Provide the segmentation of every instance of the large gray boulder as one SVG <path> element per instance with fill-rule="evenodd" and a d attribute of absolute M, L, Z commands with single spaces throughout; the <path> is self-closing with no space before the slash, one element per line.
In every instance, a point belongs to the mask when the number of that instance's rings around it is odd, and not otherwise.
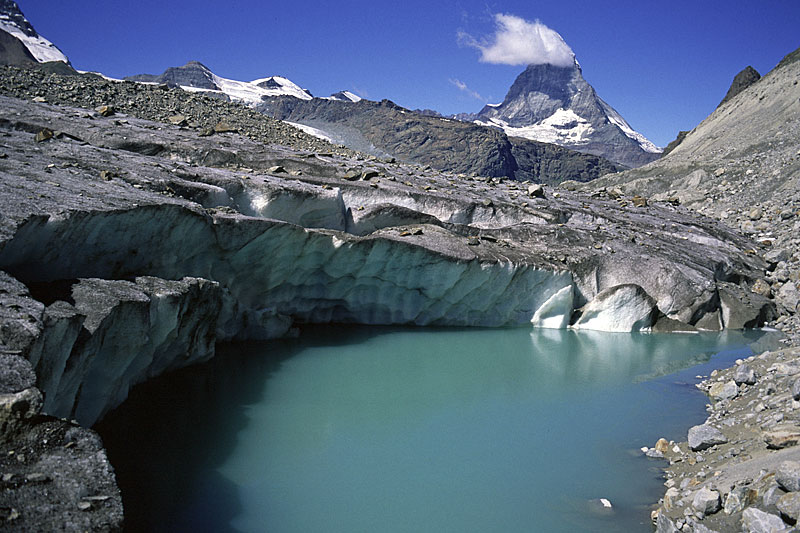
<path fill-rule="evenodd" d="M 721 431 L 713 427 L 705 424 L 690 427 L 688 434 L 688 443 L 691 450 L 696 451 L 701 451 L 716 445 L 727 443 L 727 439 Z"/>
<path fill-rule="evenodd" d="M 779 466 L 775 474 L 776 480 L 781 487 L 790 492 L 795 492 L 800 491 L 800 464 L 796 461 L 783 461 Z"/>
<path fill-rule="evenodd" d="M 785 524 L 779 516 L 769 513 L 763 511 L 754 507 L 748 507 L 742 514 L 742 530 L 746 533 L 779 533 L 790 530 L 790 527 Z"/>

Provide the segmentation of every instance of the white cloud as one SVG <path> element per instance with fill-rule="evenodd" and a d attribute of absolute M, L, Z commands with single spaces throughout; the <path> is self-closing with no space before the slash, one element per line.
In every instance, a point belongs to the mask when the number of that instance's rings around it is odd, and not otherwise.
<path fill-rule="evenodd" d="M 449 82 L 455 86 L 460 90 L 467 94 L 471 97 L 485 102 L 487 100 L 481 96 L 478 92 L 471 90 L 465 83 L 460 80 L 456 79 L 449 79 Z"/>
<path fill-rule="evenodd" d="M 458 37 L 460 43 L 477 49 L 481 51 L 480 61 L 489 63 L 515 65 L 543 64 L 548 63 L 556 66 L 567 67 L 574 63 L 574 53 L 559 34 L 538 21 L 531 22 L 513 15 L 499 13 L 494 15 L 495 23 L 495 33 L 491 40 L 484 39 L 479 41 L 467 33 L 459 32 Z"/>

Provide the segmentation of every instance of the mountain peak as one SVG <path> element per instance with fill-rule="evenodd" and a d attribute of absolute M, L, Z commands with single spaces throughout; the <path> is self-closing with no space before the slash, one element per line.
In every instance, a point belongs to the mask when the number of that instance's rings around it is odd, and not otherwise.
<path fill-rule="evenodd" d="M 61 61 L 69 65 L 69 59 L 54 44 L 38 34 L 22 12 L 16 2 L 9 0 L 0 0 L 0 30 L 21 42 L 37 62 Z M 5 54 L 0 53 L 0 61 Z"/>
<path fill-rule="evenodd" d="M 602 156 L 616 163 L 630 167 L 640 166 L 657 158 L 660 150 L 642 135 L 632 129 L 619 113 L 597 95 L 593 87 L 584 79 L 580 65 L 576 58 L 570 66 L 558 66 L 547 63 L 528 65 L 515 80 L 501 104 L 487 105 L 478 114 L 476 123 L 497 127 L 505 131 L 508 135 L 555 144 L 583 152 Z"/>
<path fill-rule="evenodd" d="M 127 80 L 134 81 L 157 83 L 163 83 L 199 89 L 213 90 L 218 91 L 220 88 L 215 81 L 215 77 L 211 70 L 200 62 L 195 60 L 190 60 L 185 65 L 178 67 L 169 67 L 161 75 L 143 74 L 124 78 Z"/>
<path fill-rule="evenodd" d="M 728 91 L 718 107 L 722 105 L 761 79 L 761 76 L 752 66 L 748 66 L 735 76 Z"/>

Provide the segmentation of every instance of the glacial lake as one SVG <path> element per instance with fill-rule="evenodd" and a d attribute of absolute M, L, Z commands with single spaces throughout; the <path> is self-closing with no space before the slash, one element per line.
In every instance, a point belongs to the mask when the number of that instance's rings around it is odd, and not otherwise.
<path fill-rule="evenodd" d="M 213 361 L 165 376 L 135 389 L 128 401 L 98 426 L 123 491 L 127 525 L 132 531 L 251 532 L 651 532 L 650 509 L 662 494 L 661 461 L 644 458 L 638 448 L 653 445 L 659 437 L 684 441 L 689 426 L 704 421 L 706 397 L 695 388 L 696 377 L 775 345 L 777 335 L 754 331 L 713 334 L 623 334 L 529 329 L 432 329 L 335 326 L 305 328 L 297 339 L 220 346 Z M 604 510 L 599 498 L 608 499 L 614 507 Z"/>

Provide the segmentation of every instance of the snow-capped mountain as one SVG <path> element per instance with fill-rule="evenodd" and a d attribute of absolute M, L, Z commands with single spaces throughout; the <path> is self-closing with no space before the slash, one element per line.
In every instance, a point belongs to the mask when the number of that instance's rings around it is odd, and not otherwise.
<path fill-rule="evenodd" d="M 262 102 L 264 98 L 279 96 L 290 96 L 303 100 L 310 100 L 315 97 L 309 92 L 285 77 L 273 76 L 262 78 L 247 82 L 220 77 L 212 72 L 208 67 L 197 61 L 189 61 L 186 65 L 179 67 L 171 67 L 160 75 L 143 74 L 127 77 L 126 80 L 150 83 L 166 83 L 179 86 L 185 90 L 223 95 L 231 100 L 240 102 L 250 105 L 255 105 Z M 352 102 L 360 101 L 360 97 L 348 91 L 340 91 L 325 99 Z"/>
<path fill-rule="evenodd" d="M 69 59 L 53 43 L 39 35 L 25 17 L 16 2 L 8 0 L 0 0 L 0 31 L 4 32 L 22 43 L 37 62 L 44 62 L 59 61 L 69 64 Z M 6 41 L 9 36 L 4 36 Z"/>
<path fill-rule="evenodd" d="M 361 97 L 349 91 L 340 91 L 335 93 L 328 97 L 323 97 L 323 98 L 331 100 L 357 102 L 363 99 Z"/>
<path fill-rule="evenodd" d="M 597 95 L 594 89 L 583 77 L 579 63 L 575 61 L 571 67 L 560 67 L 549 64 L 530 65 L 515 80 L 502 103 L 486 105 L 475 117 L 475 123 L 500 128 L 510 136 L 519 137 L 555 144 L 583 152 L 602 156 L 614 162 L 630 167 L 638 167 L 658 158 L 661 150 L 629 125 L 621 115 Z"/>

